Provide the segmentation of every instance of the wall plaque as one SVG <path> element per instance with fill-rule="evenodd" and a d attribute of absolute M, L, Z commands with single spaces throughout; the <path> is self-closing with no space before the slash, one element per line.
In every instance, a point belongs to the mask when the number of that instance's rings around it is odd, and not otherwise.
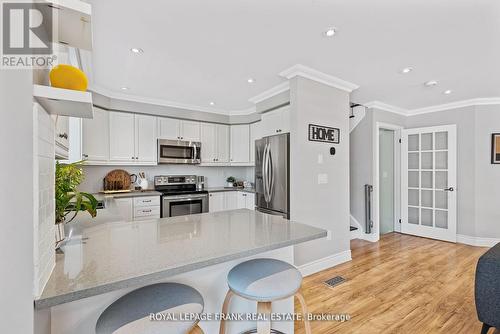
<path fill-rule="evenodd" d="M 313 124 L 309 124 L 309 141 L 325 142 L 327 143 L 340 144 L 340 130 L 337 128 L 322 126 Z"/>

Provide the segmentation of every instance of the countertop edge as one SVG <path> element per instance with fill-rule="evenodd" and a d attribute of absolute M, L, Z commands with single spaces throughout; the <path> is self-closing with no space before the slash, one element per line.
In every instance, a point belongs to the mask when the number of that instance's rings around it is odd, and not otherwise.
<path fill-rule="evenodd" d="M 236 188 L 238 187 L 230 188 L 218 187 L 210 188 L 211 187 L 204 189 L 206 190 L 210 193 L 221 192 L 225 192 L 240 191 L 250 193 L 255 193 L 255 188 Z"/>
<path fill-rule="evenodd" d="M 96 287 L 85 289 L 52 297 L 35 299 L 34 303 L 35 309 L 39 310 L 82 299 L 114 291 L 144 284 L 155 282 L 164 278 L 200 269 L 217 264 L 255 255 L 261 253 L 299 244 L 305 242 L 327 237 L 327 231 L 322 231 L 312 235 L 267 246 L 223 256 L 214 260 L 207 260 L 186 265 L 172 269 L 169 269 L 122 280 L 101 285 Z"/>

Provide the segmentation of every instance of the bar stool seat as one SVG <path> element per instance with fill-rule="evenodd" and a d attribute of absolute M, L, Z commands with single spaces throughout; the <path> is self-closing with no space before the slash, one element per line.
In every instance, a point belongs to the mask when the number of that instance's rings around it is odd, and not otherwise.
<path fill-rule="evenodd" d="M 185 313 L 202 314 L 204 307 L 204 303 L 203 298 L 199 292 L 193 288 L 179 283 L 160 283 L 143 287 L 130 292 L 118 299 L 105 309 L 99 318 L 96 324 L 96 334 L 161 334 L 165 333 L 180 334 L 185 334 L 197 326 L 197 321 L 153 321 L 149 318 L 151 313 L 176 314 Z M 202 333 L 199 327 L 197 331 Z"/>
<path fill-rule="evenodd" d="M 300 288 L 302 281 L 302 275 L 293 265 L 279 260 L 264 258 L 251 260 L 239 264 L 232 268 L 228 274 L 227 280 L 229 288 L 238 295 L 247 299 L 263 302 L 274 301 L 286 298 L 294 295 Z"/>
<path fill-rule="evenodd" d="M 264 258 L 254 259 L 238 264 L 229 271 L 227 278 L 229 289 L 223 304 L 222 313 L 228 313 L 230 301 L 234 295 L 257 302 L 257 313 L 270 315 L 272 302 L 294 296 L 296 297 L 301 305 L 304 315 L 308 312 L 306 303 L 302 295 L 299 291 L 302 281 L 302 276 L 299 270 L 290 264 L 276 259 Z M 271 329 L 271 323 L 268 316 L 265 320 L 257 321 L 257 333 L 268 334 L 278 332 Z M 226 334 L 226 321 L 223 319 L 220 324 L 219 334 Z M 310 324 L 306 316 L 304 318 L 305 330 L 306 334 L 311 334 Z"/>

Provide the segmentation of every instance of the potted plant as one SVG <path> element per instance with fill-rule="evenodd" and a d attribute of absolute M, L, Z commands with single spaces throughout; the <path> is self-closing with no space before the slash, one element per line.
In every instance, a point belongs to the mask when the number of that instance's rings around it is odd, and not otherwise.
<path fill-rule="evenodd" d="M 56 233 L 56 250 L 60 246 L 62 241 L 65 239 L 64 224 L 72 221 L 80 211 L 87 211 L 92 217 L 96 217 L 97 213 L 97 206 L 98 202 L 94 196 L 88 193 L 78 191 L 78 187 L 83 180 L 84 176 L 81 166 L 83 162 L 81 161 L 68 164 L 62 164 L 57 161 L 55 171 L 55 223 L 57 228 Z"/>
<path fill-rule="evenodd" d="M 236 182 L 236 180 L 233 176 L 229 176 L 226 180 L 227 184 L 227 187 L 233 187 L 235 182 Z"/>

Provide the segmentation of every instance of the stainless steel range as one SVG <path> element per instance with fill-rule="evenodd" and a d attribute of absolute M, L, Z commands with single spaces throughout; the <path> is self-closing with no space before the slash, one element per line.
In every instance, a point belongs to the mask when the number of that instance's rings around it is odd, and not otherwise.
<path fill-rule="evenodd" d="M 163 175 L 163 176 L 154 176 L 154 186 L 156 190 L 162 193 L 161 199 L 161 218 L 168 217 L 178 216 L 208 212 L 209 208 L 208 193 L 206 190 L 199 189 L 197 185 L 198 179 L 196 175 Z"/>

